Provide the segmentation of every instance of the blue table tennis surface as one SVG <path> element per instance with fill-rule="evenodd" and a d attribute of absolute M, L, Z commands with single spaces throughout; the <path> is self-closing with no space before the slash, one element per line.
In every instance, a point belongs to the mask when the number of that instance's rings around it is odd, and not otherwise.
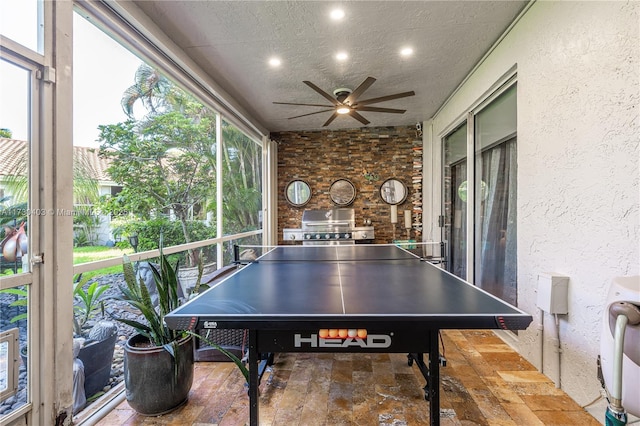
<path fill-rule="evenodd" d="M 274 248 L 165 317 L 167 324 L 173 329 L 194 329 L 205 321 L 216 321 L 219 328 L 274 328 L 299 325 L 313 321 L 351 322 L 364 326 L 371 322 L 408 321 L 439 328 L 491 328 L 524 329 L 533 321 L 531 316 L 507 303 L 400 248 L 390 245 L 338 245 L 334 246 L 281 246 Z"/>

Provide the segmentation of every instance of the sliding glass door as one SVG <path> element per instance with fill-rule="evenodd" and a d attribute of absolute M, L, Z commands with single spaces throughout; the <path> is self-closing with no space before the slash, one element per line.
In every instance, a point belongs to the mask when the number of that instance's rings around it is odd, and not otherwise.
<path fill-rule="evenodd" d="M 516 84 L 496 93 L 468 115 L 468 122 L 473 124 L 473 132 L 467 132 L 468 126 L 466 122 L 450 133 L 443 139 L 444 223 L 443 237 L 448 243 L 448 270 L 458 276 L 469 281 L 502 299 L 515 305 L 517 301 L 517 194 Z M 468 158 L 474 158 L 473 164 L 469 164 Z"/>
<path fill-rule="evenodd" d="M 448 270 L 460 278 L 466 279 L 467 271 L 467 221 L 466 192 L 467 180 L 466 145 L 467 124 L 464 123 L 446 137 L 444 143 L 444 180 L 445 184 L 444 193 L 444 239 L 447 243 Z"/>

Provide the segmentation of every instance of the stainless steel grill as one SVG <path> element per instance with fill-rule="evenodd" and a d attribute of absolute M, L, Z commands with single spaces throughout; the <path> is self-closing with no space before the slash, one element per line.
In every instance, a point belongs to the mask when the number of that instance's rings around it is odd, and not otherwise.
<path fill-rule="evenodd" d="M 302 217 L 302 225 L 301 229 L 293 229 L 289 228 L 284 230 L 284 239 L 287 241 L 302 241 L 304 245 L 336 245 L 353 244 L 374 239 L 374 230 L 373 226 L 355 227 L 355 213 L 354 209 L 341 208 L 333 209 L 305 210 Z"/>

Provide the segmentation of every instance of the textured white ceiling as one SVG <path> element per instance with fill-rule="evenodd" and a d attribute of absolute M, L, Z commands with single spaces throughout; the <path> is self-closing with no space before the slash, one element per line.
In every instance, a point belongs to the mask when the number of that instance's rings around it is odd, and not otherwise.
<path fill-rule="evenodd" d="M 362 112 L 372 126 L 410 125 L 430 118 L 505 30 L 525 5 L 525 1 L 355 1 L 343 2 L 321 1 L 142 1 L 135 2 L 160 28 L 262 125 L 271 131 L 320 129 L 331 113 L 327 112 L 289 120 L 288 117 L 317 111 L 322 108 L 280 105 L 274 105 L 272 101 L 323 104 L 328 102 L 302 82 L 307 79 L 329 93 L 340 87 L 355 88 L 370 75 L 378 80 L 359 99 L 371 98 L 414 90 L 415 96 L 371 105 L 379 107 L 407 109 L 403 115 L 373 112 Z M 361 123 L 348 116 L 340 116 L 327 127 L 333 129 L 361 127 Z M 333 22 L 328 15 L 337 5 L 347 13 L 341 22 Z M 398 50 L 409 45 L 415 51 L 411 58 L 401 58 Z M 267 62 L 272 55 L 279 57 L 283 64 L 275 70 Z M 338 51 L 346 51 L 350 58 L 342 63 L 333 58 Z"/>

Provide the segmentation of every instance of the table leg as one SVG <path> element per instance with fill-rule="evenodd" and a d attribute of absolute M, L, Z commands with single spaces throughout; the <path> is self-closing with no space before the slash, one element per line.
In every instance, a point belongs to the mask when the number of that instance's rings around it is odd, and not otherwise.
<path fill-rule="evenodd" d="M 439 361 L 439 335 L 438 330 L 433 330 L 429 332 L 429 344 L 430 348 L 429 353 L 429 370 L 428 391 L 430 398 L 430 422 L 431 426 L 440 426 L 440 401 L 439 394 L 440 384 Z"/>
<path fill-rule="evenodd" d="M 259 426 L 259 392 L 258 394 L 259 384 L 258 372 L 259 368 L 258 363 L 259 354 L 257 346 L 257 330 L 249 330 L 249 387 L 248 394 L 249 392 L 250 416 L 250 426 Z"/>

